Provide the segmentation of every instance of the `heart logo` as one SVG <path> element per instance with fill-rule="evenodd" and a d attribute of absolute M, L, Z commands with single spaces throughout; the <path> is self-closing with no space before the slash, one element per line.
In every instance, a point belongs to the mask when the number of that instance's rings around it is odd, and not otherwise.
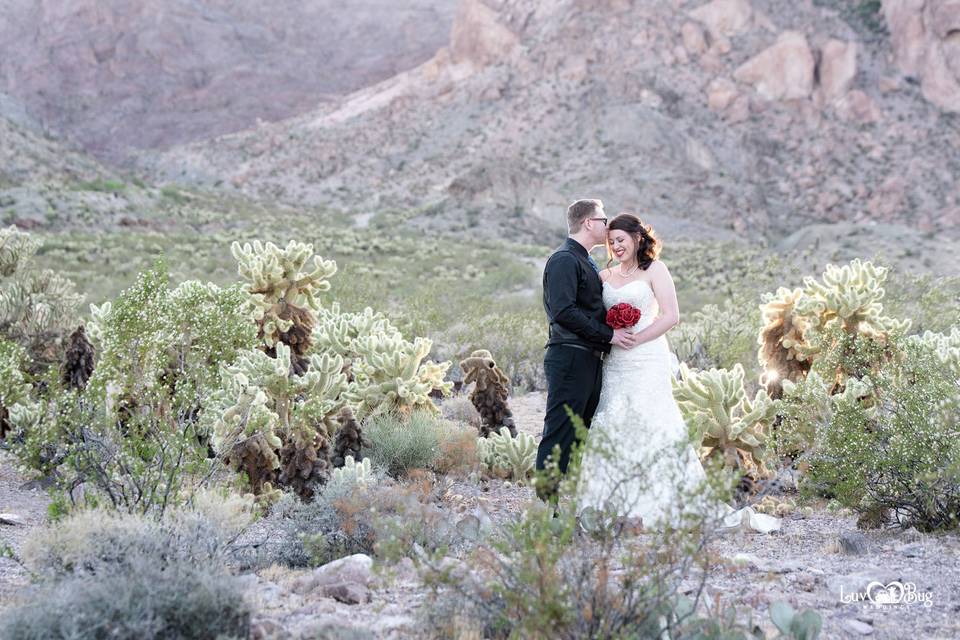
<path fill-rule="evenodd" d="M 904 597 L 905 591 L 904 585 L 898 581 L 893 581 L 885 585 L 878 581 L 873 581 L 867 585 L 866 592 L 868 597 L 874 604 L 896 604 L 902 602 Z"/>

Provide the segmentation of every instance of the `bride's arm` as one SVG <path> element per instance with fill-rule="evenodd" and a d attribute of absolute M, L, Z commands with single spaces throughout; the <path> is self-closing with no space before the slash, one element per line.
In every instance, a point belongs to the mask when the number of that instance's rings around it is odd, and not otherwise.
<path fill-rule="evenodd" d="M 660 310 L 660 314 L 651 325 L 636 333 L 639 344 L 651 341 L 661 336 L 678 323 L 679 319 L 679 311 L 674 282 L 665 264 L 658 260 L 652 263 L 649 269 L 651 285 Z"/>

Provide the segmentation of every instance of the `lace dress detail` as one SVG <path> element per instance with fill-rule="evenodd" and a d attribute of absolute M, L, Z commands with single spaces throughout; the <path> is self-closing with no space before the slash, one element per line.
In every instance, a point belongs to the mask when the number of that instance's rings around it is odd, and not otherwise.
<path fill-rule="evenodd" d="M 603 380 L 598 407 L 591 423 L 578 490 L 580 508 L 608 509 L 626 517 L 641 517 L 645 528 L 656 528 L 656 522 L 668 520 L 678 525 L 681 513 L 713 511 L 720 518 L 720 529 L 745 529 L 765 532 L 779 528 L 780 519 L 757 513 L 749 506 L 736 511 L 727 504 L 706 504 L 700 497 L 707 476 L 694 449 L 689 442 L 688 431 L 679 408 L 673 397 L 671 381 L 675 359 L 664 335 L 628 350 L 613 346 L 603 365 Z M 618 303 L 627 303 L 641 310 L 641 320 L 631 329 L 635 334 L 653 323 L 659 312 L 659 306 L 650 284 L 644 280 L 635 280 L 617 288 L 606 282 L 603 286 L 603 302 L 607 309 Z"/>

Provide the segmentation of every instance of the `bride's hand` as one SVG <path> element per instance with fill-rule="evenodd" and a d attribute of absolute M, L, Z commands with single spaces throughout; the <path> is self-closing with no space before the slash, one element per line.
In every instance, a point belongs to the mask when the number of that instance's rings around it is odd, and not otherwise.
<path fill-rule="evenodd" d="M 629 329 L 624 328 L 622 329 L 615 329 L 613 338 L 610 343 L 625 349 L 629 349 L 632 348 L 638 344 L 637 336 Z"/>

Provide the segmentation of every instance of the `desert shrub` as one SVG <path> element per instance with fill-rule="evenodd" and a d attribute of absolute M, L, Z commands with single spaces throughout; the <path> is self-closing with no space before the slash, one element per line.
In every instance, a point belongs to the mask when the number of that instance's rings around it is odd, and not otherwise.
<path fill-rule="evenodd" d="M 390 476 L 399 478 L 412 469 L 430 467 L 440 454 L 440 440 L 445 428 L 440 419 L 427 412 L 414 412 L 408 417 L 390 413 L 385 413 L 371 417 L 364 425 L 364 431 L 372 445 L 364 449 L 362 456 L 370 458 L 374 465 L 385 469 Z"/>
<path fill-rule="evenodd" d="M 459 323 L 445 333 L 444 340 L 451 354 L 467 354 L 484 348 L 492 354 L 514 388 L 530 390 L 541 389 L 545 384 L 543 369 L 543 351 L 547 336 L 547 328 L 542 309 L 532 304 L 528 304 L 516 310 L 498 309 L 496 313 L 466 313 Z"/>
<path fill-rule="evenodd" d="M 175 562 L 217 563 L 224 557 L 231 542 L 252 519 L 252 506 L 250 501 L 234 494 L 203 490 L 192 496 L 191 503 L 171 510 L 160 519 L 121 513 L 105 509 L 79 510 L 26 540 L 22 553 L 25 564 L 33 573 L 49 580 L 78 575 L 102 575 L 114 572 L 125 572 L 138 559 L 149 559 L 158 565 Z"/>
<path fill-rule="evenodd" d="M 221 563 L 230 540 L 249 518 L 249 504 L 222 495 L 198 494 L 196 507 L 173 510 L 163 521 L 96 509 L 77 513 L 25 542 L 23 554 L 25 563 L 41 580 L 23 594 L 23 602 L 5 612 L 0 620 L 4 638 L 178 638 L 247 637 L 250 613 L 240 582 L 225 572 Z"/>
<path fill-rule="evenodd" d="M 477 468 L 479 462 L 476 431 L 472 426 L 464 428 L 448 423 L 448 428 L 442 431 L 439 446 L 439 453 L 431 464 L 431 468 L 439 474 L 457 476 L 466 476 Z"/>
<path fill-rule="evenodd" d="M 12 448 L 25 467 L 54 475 L 69 504 L 91 507 L 106 505 L 131 513 L 162 515 L 166 509 L 182 502 L 184 490 L 207 479 L 210 466 L 206 458 L 207 449 L 190 414 L 182 412 L 166 416 L 151 412 L 137 412 L 120 419 L 107 412 L 94 390 L 75 391 L 61 388 L 55 372 L 51 372 L 46 395 L 29 411 L 13 415 L 15 426 L 22 434 L 22 441 Z"/>
<path fill-rule="evenodd" d="M 108 409 L 117 415 L 137 411 L 166 415 L 196 412 L 202 399 L 219 385 L 221 365 L 232 362 L 243 349 L 251 348 L 255 343 L 255 327 L 242 309 L 246 296 L 238 286 L 222 289 L 213 284 L 188 281 L 171 290 L 167 270 L 162 264 L 138 276 L 136 283 L 123 292 L 114 300 L 91 308 L 93 320 L 89 328 L 91 338 L 98 351 L 98 363 L 89 387 L 103 398 Z"/>
<path fill-rule="evenodd" d="M 942 333 L 950 330 L 960 315 L 960 276 L 935 276 L 931 274 L 919 274 L 907 271 L 891 271 L 885 306 L 893 317 L 907 317 L 911 319 L 911 331 L 919 333 L 929 331 Z"/>
<path fill-rule="evenodd" d="M 414 546 L 431 551 L 446 547 L 458 541 L 461 532 L 439 504 L 443 489 L 427 471 L 405 483 L 397 483 L 374 471 L 364 486 L 331 481 L 310 503 L 303 503 L 287 495 L 281 498 L 255 532 L 239 542 L 237 557 L 243 566 L 265 566 L 276 563 L 294 567 L 317 566 L 351 554 L 361 553 L 394 559 L 409 554 Z"/>
<path fill-rule="evenodd" d="M 3 637 L 11 640 L 70 639 L 80 638 L 141 640 L 148 639 L 204 639 L 218 637 L 244 638 L 249 634 L 250 611 L 241 586 L 237 580 L 207 565 L 181 561 L 171 562 L 161 568 L 154 558 L 138 557 L 130 561 L 125 572 L 94 576 L 77 576 L 41 585 L 29 591 L 30 602 L 9 609 L 0 616 Z"/>
<path fill-rule="evenodd" d="M 481 421 L 481 417 L 471 401 L 466 395 L 458 395 L 451 398 L 444 400 L 440 407 L 443 418 L 450 421 L 462 423 L 471 426 L 475 428 L 474 432 L 480 427 Z"/>
<path fill-rule="evenodd" d="M 336 559 L 357 553 L 372 554 L 375 535 L 368 522 L 361 520 L 347 521 L 354 505 L 366 501 L 370 487 L 362 489 L 345 483 L 329 483 L 309 502 L 304 502 L 286 493 L 272 508 L 269 516 L 262 521 L 253 533 L 241 540 L 236 555 L 241 566 L 266 566 L 278 564 L 294 567 L 318 566 Z"/>
<path fill-rule="evenodd" d="M 861 379 L 849 379 L 843 392 L 835 395 L 828 417 L 817 424 L 808 477 L 802 488 L 835 497 L 839 503 L 860 513 L 862 525 L 881 523 L 889 514 L 922 530 L 954 528 L 960 524 L 960 441 L 957 437 L 956 426 L 960 420 L 960 392 L 956 370 L 946 366 L 930 345 L 917 341 L 905 340 L 883 347 L 886 354 L 893 348 L 894 355 L 885 366 L 869 370 Z"/>
<path fill-rule="evenodd" d="M 732 369 L 737 363 L 746 368 L 752 380 L 759 372 L 756 355 L 756 337 L 760 329 L 760 315 L 755 306 L 742 301 L 725 300 L 721 306 L 710 304 L 686 317 L 682 323 L 668 334 L 669 341 L 679 360 L 699 369 L 717 368 Z"/>

